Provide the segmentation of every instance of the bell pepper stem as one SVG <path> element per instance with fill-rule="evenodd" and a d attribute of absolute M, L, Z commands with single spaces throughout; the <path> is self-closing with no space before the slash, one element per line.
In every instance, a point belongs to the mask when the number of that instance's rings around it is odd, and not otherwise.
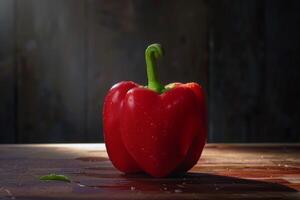
<path fill-rule="evenodd" d="M 147 69 L 148 85 L 147 87 L 152 90 L 157 91 L 155 92 L 161 93 L 165 90 L 164 86 L 159 83 L 156 69 L 157 67 L 157 60 L 161 58 L 163 55 L 163 50 L 160 44 L 151 44 L 146 48 L 145 55 L 146 65 Z"/>

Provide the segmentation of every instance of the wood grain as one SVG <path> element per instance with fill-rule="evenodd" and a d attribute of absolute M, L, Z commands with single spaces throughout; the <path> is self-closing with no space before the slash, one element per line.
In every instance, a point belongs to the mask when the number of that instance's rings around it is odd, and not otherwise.
<path fill-rule="evenodd" d="M 0 145 L 0 198 L 9 199 L 300 199 L 300 145 L 270 144 L 208 144 L 204 150 L 203 155 L 196 166 L 188 173 L 165 178 L 156 179 L 143 174 L 133 175 L 125 175 L 116 170 L 108 159 L 103 144 L 56 144 L 50 145 L 45 144 L 41 145 Z M 72 179 L 72 183 L 58 182 L 47 182 L 39 181 L 37 177 L 51 173 L 55 173 L 67 175 Z"/>

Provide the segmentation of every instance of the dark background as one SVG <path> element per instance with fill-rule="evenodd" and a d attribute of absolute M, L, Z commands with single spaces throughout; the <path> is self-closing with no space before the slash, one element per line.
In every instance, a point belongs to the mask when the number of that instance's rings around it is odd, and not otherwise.
<path fill-rule="evenodd" d="M 102 130 L 101 109 L 104 95 L 113 84 L 122 80 L 132 80 L 142 84 L 146 84 L 146 76 L 144 56 L 144 49 L 149 43 L 158 42 L 165 46 L 166 56 L 159 68 L 160 76 L 164 83 L 175 81 L 189 82 L 196 81 L 204 85 L 208 95 L 209 117 L 209 142 L 300 142 L 300 123 L 299 119 L 300 105 L 299 75 L 300 55 L 300 1 L 256 0 L 247 1 L 235 0 L 192 0 L 188 1 L 172 0 L 125 0 L 119 1 L 87 0 L 0 0 L 0 143 L 81 142 L 103 142 Z"/>

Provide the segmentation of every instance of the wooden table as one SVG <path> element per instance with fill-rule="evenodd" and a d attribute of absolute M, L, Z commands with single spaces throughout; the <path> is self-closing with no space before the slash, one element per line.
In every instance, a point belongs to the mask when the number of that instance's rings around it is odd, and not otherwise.
<path fill-rule="evenodd" d="M 142 174 L 127 176 L 114 169 L 107 157 L 103 144 L 41 144 L 39 145 L 0 145 L 0 199 L 98 199 L 219 199 L 300 199 L 300 145 L 292 145 L 252 144 L 248 145 L 238 144 L 210 144 L 206 146 L 202 157 L 194 168 L 188 173 L 177 177 L 156 179 Z M 72 179 L 72 183 L 53 181 L 47 182 L 38 180 L 39 176 L 48 174 L 55 173 L 67 175 Z"/>

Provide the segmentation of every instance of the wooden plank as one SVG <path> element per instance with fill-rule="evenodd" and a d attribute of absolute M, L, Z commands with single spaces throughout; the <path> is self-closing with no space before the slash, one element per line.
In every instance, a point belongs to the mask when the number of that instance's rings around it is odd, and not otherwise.
<path fill-rule="evenodd" d="M 55 0 L 51 1 L 43 0 L 29 0 L 27 1 L 17 0 L 17 37 L 18 53 L 17 57 L 18 63 L 18 119 L 19 135 L 18 140 L 24 143 L 28 142 L 32 143 L 41 142 L 61 142 L 66 141 L 70 142 L 79 141 L 83 141 L 85 131 L 86 73 L 85 52 L 86 42 L 85 38 L 86 34 L 85 23 L 85 2 L 80 0 L 71 1 L 65 0 Z"/>
<path fill-rule="evenodd" d="M 15 99 L 15 58 L 15 47 L 14 38 L 15 34 L 14 30 L 15 20 L 14 15 L 15 11 L 14 8 L 15 2 L 11 0 L 1 0 L 0 3 L 0 143 L 15 143 L 15 108 L 16 104 Z"/>
<path fill-rule="evenodd" d="M 265 92 L 264 82 L 266 77 L 265 70 L 265 36 L 265 21 L 265 1 L 251 1 L 243 2 L 234 0 L 232 1 L 210 1 L 210 15 L 209 54 L 210 58 L 209 71 L 209 97 L 210 131 L 209 135 L 210 141 L 220 142 L 249 141 L 273 141 L 272 137 L 280 131 L 270 134 L 270 137 L 256 137 L 263 133 L 266 109 L 265 104 Z"/>
<path fill-rule="evenodd" d="M 300 55 L 300 38 L 299 36 L 300 30 L 299 26 L 300 22 L 300 2 L 296 0 L 284 1 L 271 1 L 267 0 L 266 19 L 266 79 L 265 83 L 266 99 L 266 110 L 267 110 L 265 123 L 267 127 L 259 132 L 260 140 L 272 140 L 278 142 L 295 142 L 300 141 L 300 125 L 299 127 L 300 121 L 298 114 L 300 111 L 300 89 L 298 89 L 299 81 L 300 77 L 299 73 Z"/>
<path fill-rule="evenodd" d="M 300 24 L 299 1 L 270 1 L 251 1 L 247 2 L 231 1 L 211 1 L 211 7 L 212 11 L 210 37 L 210 57 L 209 80 L 210 90 L 210 141 L 223 141 L 271 142 L 295 142 L 300 141 L 299 131 L 299 118 L 297 114 L 300 110 L 299 104 L 300 90 L 294 87 L 298 83 L 299 53 L 300 42 L 299 37 L 299 26 L 294 24 Z"/>
<path fill-rule="evenodd" d="M 141 84 L 146 84 L 146 76 L 144 56 L 144 51 L 147 45 L 156 42 L 162 43 L 167 54 L 159 67 L 160 76 L 165 84 L 170 82 L 177 81 L 187 82 L 194 81 L 202 83 L 206 87 L 207 79 L 207 47 L 206 43 L 207 29 L 207 6 L 206 1 L 192 1 L 188 3 L 180 1 L 138 1 L 138 0 L 117 2 L 98 1 L 90 0 L 88 7 L 88 63 L 89 67 L 88 74 L 88 117 L 87 117 L 89 141 L 101 141 L 102 121 L 101 113 L 103 100 L 106 93 L 111 86 L 116 83 L 123 80 L 132 80 Z"/>
<path fill-rule="evenodd" d="M 0 186 L 0 198 L 7 199 L 123 199 L 300 199 L 300 144 L 233 144 L 207 144 L 202 156 L 198 163 L 189 173 L 165 178 L 152 178 L 143 174 L 133 175 L 125 175 L 116 170 L 109 161 L 103 144 L 41 144 L 37 145 L 0 145 Z M 39 181 L 37 177 L 51 173 L 58 173 L 71 177 L 72 183 L 56 182 L 47 182 Z"/>

